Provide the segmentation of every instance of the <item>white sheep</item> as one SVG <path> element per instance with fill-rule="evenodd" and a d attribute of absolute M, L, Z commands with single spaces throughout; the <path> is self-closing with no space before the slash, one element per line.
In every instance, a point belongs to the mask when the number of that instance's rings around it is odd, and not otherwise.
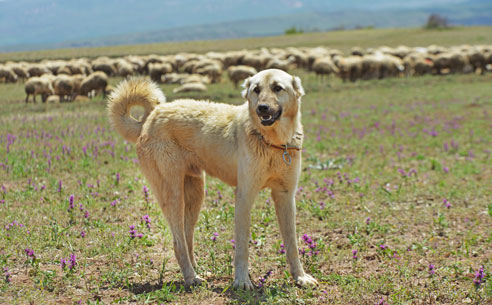
<path fill-rule="evenodd" d="M 48 96 L 54 94 L 54 90 L 51 82 L 49 78 L 45 77 L 31 77 L 26 81 L 25 86 L 26 97 L 25 102 L 28 103 L 29 96 L 32 95 L 33 97 L 33 102 L 36 103 L 36 95 L 41 94 L 42 96 L 42 101 L 45 102 Z"/>

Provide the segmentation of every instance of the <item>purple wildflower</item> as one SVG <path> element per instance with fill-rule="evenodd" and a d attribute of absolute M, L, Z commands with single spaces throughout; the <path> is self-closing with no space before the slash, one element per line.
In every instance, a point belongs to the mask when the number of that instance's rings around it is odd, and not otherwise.
<path fill-rule="evenodd" d="M 111 202 L 111 206 L 113 207 L 116 206 L 116 205 L 118 201 L 116 198 L 115 200 Z"/>
<path fill-rule="evenodd" d="M 371 220 L 370 216 L 369 218 L 368 216 L 365 221 L 367 226 L 368 225 L 369 225 Z"/>
<path fill-rule="evenodd" d="M 9 268 L 5 267 L 3 269 L 5 277 L 5 279 L 6 283 L 10 283 L 11 281 L 10 277 L 11 275 L 11 274 L 8 269 Z"/>
<path fill-rule="evenodd" d="M 353 251 L 352 249 L 352 253 L 353 255 L 352 257 L 355 261 L 358 257 L 357 256 L 358 250 L 354 249 Z"/>
<path fill-rule="evenodd" d="M 214 232 L 212 237 L 211 238 L 211 239 L 214 243 L 219 235 L 217 232 Z"/>
<path fill-rule="evenodd" d="M 148 198 L 149 200 L 148 195 L 149 188 L 148 190 L 147 185 L 146 187 L 144 184 L 143 189 L 145 200 L 148 204 Z"/>
<path fill-rule="evenodd" d="M 280 248 L 279 252 L 280 254 L 284 254 L 286 251 L 285 252 L 285 247 L 283 243 L 280 244 Z"/>
<path fill-rule="evenodd" d="M 69 258 L 70 264 L 69 269 L 74 269 L 77 264 L 76 255 L 72 253 L 73 254 L 70 254 Z"/>
<path fill-rule="evenodd" d="M 60 261 L 60 266 L 63 271 L 66 267 L 67 263 L 67 262 L 63 257 Z"/>
<path fill-rule="evenodd" d="M 230 243 L 231 243 L 233 248 L 235 249 L 235 241 L 233 238 L 231 241 L 230 239 Z"/>
<path fill-rule="evenodd" d="M 270 269 L 264 276 L 259 278 L 259 282 L 258 287 L 261 288 L 263 287 L 267 279 L 272 273 L 272 272 Z"/>
<path fill-rule="evenodd" d="M 25 252 L 28 257 L 34 257 L 35 259 L 35 255 L 33 250 L 29 248 L 27 248 L 26 247 Z"/>
<path fill-rule="evenodd" d="M 118 173 L 116 173 L 115 177 L 116 175 L 115 179 L 116 178 L 115 184 L 119 184 L 120 178 L 120 174 Z"/>
<path fill-rule="evenodd" d="M 58 187 L 57 192 L 59 192 L 59 194 L 62 190 L 62 182 L 60 179 L 58 182 Z"/>
<path fill-rule="evenodd" d="M 380 297 L 382 298 L 376 303 L 374 304 L 377 305 L 388 305 L 388 304 L 384 299 L 384 297 Z"/>
<path fill-rule="evenodd" d="M 143 234 L 142 233 L 138 233 L 137 236 L 139 239 L 143 238 Z"/>
<path fill-rule="evenodd" d="M 81 231 L 80 235 L 83 239 L 84 237 L 85 239 L 86 233 L 85 231 Z"/>
<path fill-rule="evenodd" d="M 477 288 L 482 284 L 484 277 L 484 266 L 480 266 L 482 267 L 476 272 L 475 276 L 474 281 L 473 281 Z"/>
<path fill-rule="evenodd" d="M 68 211 L 70 212 L 74 207 L 74 195 L 72 195 L 74 194 L 70 195 L 69 200 L 69 204 Z"/>
<path fill-rule="evenodd" d="M 430 275 L 434 275 L 435 273 L 435 265 L 431 264 L 429 264 L 428 269 L 428 271 Z"/>
<path fill-rule="evenodd" d="M 302 238 L 303 240 L 304 241 L 309 244 L 313 241 L 312 240 L 309 236 L 310 235 L 304 234 Z"/>
<path fill-rule="evenodd" d="M 405 171 L 403 169 L 399 168 L 398 167 L 398 171 L 402 177 L 406 177 L 407 175 Z"/>
<path fill-rule="evenodd" d="M 415 177 L 417 174 L 417 170 L 413 168 L 411 168 L 408 173 L 408 176 L 414 175 Z"/>
<path fill-rule="evenodd" d="M 149 216 L 150 215 L 145 214 L 147 215 L 142 216 L 142 221 L 145 222 L 146 225 L 149 230 L 151 227 L 150 222 L 151 224 L 151 220 Z"/>
<path fill-rule="evenodd" d="M 381 250 L 385 250 L 389 247 L 387 245 L 383 244 L 381 244 L 380 247 Z"/>
<path fill-rule="evenodd" d="M 304 250 L 304 247 L 301 252 L 301 250 L 299 250 L 299 253 L 303 255 L 305 254 L 309 256 L 317 256 L 319 253 L 320 252 L 316 250 L 317 244 L 318 243 L 314 242 L 310 236 L 306 234 L 304 234 L 302 238 L 306 245 L 307 244 L 309 249 Z M 308 252 L 306 252 L 306 250 L 310 251 Z"/>
<path fill-rule="evenodd" d="M 135 226 L 133 225 L 131 225 L 129 226 L 130 230 L 129 232 L 131 239 L 134 239 L 136 237 L 137 233 L 136 229 L 135 231 Z"/>
<path fill-rule="evenodd" d="M 443 202 L 445 205 L 445 207 L 449 209 L 452 205 L 451 204 L 445 197 L 443 200 Z"/>

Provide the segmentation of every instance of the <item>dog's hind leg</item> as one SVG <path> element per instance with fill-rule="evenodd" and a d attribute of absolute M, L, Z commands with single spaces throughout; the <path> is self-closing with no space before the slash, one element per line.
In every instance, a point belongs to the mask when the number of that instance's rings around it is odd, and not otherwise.
<path fill-rule="evenodd" d="M 149 182 L 152 190 L 167 220 L 173 236 L 174 252 L 184 278 L 185 283 L 185 287 L 195 286 L 201 284 L 203 280 L 196 273 L 191 262 L 186 241 L 185 228 L 185 201 L 184 188 L 185 172 L 184 167 L 179 164 L 179 157 L 172 157 L 169 150 L 163 151 L 154 147 L 151 152 L 145 148 L 137 145 L 137 151 L 142 171 Z M 170 158 L 162 158 L 167 155 Z"/>
<path fill-rule="evenodd" d="M 184 185 L 184 193 L 185 209 L 184 222 L 186 239 L 189 255 L 192 264 L 196 269 L 196 262 L 194 256 L 193 238 L 195 225 L 196 225 L 201 207 L 204 199 L 204 175 L 202 174 L 199 176 L 185 176 Z"/>

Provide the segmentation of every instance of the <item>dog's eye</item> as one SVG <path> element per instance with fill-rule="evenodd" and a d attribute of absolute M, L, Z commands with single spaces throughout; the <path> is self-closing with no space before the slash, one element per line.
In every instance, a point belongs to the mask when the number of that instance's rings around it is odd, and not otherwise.
<path fill-rule="evenodd" d="M 279 92 L 284 89 L 280 86 L 279 85 L 275 85 L 273 88 L 273 89 L 275 92 Z"/>
<path fill-rule="evenodd" d="M 261 90 L 258 86 L 256 87 L 255 87 L 253 91 L 258 94 L 259 94 Z"/>

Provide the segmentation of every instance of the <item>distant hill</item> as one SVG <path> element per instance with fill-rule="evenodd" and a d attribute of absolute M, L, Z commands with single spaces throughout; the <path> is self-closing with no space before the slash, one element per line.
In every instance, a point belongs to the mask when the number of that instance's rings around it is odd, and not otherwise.
<path fill-rule="evenodd" d="M 438 13 L 448 18 L 451 24 L 462 25 L 492 25 L 492 1 L 484 0 L 436 0 L 432 1 L 414 0 L 400 1 L 378 0 L 369 1 L 357 0 L 335 1 L 311 0 L 266 0 L 260 1 L 240 0 L 233 1 L 219 0 L 212 1 L 186 0 L 179 1 L 163 0 L 122 0 L 50 1 L 44 6 L 39 6 L 39 0 L 0 0 L 0 32 L 9 34 L 0 36 L 0 51 L 13 51 L 57 48 L 102 46 L 159 42 L 250 37 L 277 35 L 281 34 L 288 28 L 294 26 L 305 31 L 325 31 L 333 29 L 350 29 L 369 26 L 378 28 L 399 27 L 421 27 L 431 13 Z"/>

